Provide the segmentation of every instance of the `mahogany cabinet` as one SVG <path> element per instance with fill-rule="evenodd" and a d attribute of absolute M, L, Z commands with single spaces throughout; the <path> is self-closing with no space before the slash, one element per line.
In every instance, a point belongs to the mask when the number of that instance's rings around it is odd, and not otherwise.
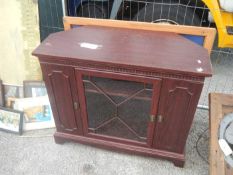
<path fill-rule="evenodd" d="M 50 35 L 33 53 L 39 59 L 53 112 L 57 130 L 54 136 L 56 143 L 62 143 L 66 141 L 74 141 L 109 149 L 162 158 L 173 161 L 176 166 L 184 166 L 184 153 L 186 141 L 202 89 L 205 77 L 211 76 L 212 70 L 207 50 L 178 35 L 171 33 L 101 27 L 84 26 L 71 30 Z"/>

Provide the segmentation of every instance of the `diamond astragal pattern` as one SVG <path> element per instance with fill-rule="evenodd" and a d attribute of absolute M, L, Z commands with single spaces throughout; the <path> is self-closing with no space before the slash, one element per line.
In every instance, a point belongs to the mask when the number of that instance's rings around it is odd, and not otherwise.
<path fill-rule="evenodd" d="M 83 79 L 84 84 L 87 107 L 89 131 L 97 134 L 117 137 L 127 139 L 143 142 L 146 142 L 147 127 L 151 105 L 152 91 L 152 85 L 143 83 L 120 80 L 116 80 L 107 78 L 92 77 L 84 76 Z"/>

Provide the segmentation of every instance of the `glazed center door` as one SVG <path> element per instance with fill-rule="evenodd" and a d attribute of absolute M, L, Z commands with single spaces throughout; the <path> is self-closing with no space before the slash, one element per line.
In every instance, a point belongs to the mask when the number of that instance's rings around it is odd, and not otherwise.
<path fill-rule="evenodd" d="M 138 77 L 130 75 L 115 74 L 111 73 L 95 71 L 91 71 L 76 69 L 76 77 L 79 94 L 84 130 L 84 135 L 101 139 L 125 143 L 129 143 L 147 146 L 151 146 L 155 124 L 153 118 L 156 116 L 161 82 L 160 79 L 153 79 L 142 77 Z"/>

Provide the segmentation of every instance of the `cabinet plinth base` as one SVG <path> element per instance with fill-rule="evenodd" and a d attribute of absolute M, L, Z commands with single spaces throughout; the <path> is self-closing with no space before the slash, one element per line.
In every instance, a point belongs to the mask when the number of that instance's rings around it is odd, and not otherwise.
<path fill-rule="evenodd" d="M 54 140 L 56 144 L 64 144 L 66 141 L 67 140 L 61 137 L 58 137 L 54 136 Z"/>
<path fill-rule="evenodd" d="M 173 160 L 173 164 L 177 167 L 183 168 L 184 166 L 185 161 L 183 160 Z"/>
<path fill-rule="evenodd" d="M 162 158 L 173 162 L 175 166 L 179 167 L 183 167 L 185 161 L 184 154 L 180 154 L 161 150 L 153 149 L 145 147 L 136 146 L 132 145 L 127 145 L 125 144 L 108 141 L 82 136 L 68 134 L 59 132 L 55 132 L 54 137 L 56 143 L 61 144 L 67 141 L 72 141 L 80 143 L 85 144 L 91 145 L 100 148 L 102 148 L 117 151 L 128 153 L 135 153 L 139 155 L 148 156 L 158 158 Z"/>

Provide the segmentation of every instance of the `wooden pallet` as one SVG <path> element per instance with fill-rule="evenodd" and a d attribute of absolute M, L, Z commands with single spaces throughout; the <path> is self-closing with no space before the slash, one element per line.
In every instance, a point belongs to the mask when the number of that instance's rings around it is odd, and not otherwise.
<path fill-rule="evenodd" d="M 233 113 L 233 95 L 216 93 L 212 93 L 209 95 L 210 117 L 210 143 L 209 168 L 209 174 L 212 175 L 233 175 L 233 168 L 229 168 L 225 161 L 224 160 L 224 156 L 222 151 L 219 146 L 218 141 L 218 132 L 219 124 L 224 116 L 229 113 Z"/>

